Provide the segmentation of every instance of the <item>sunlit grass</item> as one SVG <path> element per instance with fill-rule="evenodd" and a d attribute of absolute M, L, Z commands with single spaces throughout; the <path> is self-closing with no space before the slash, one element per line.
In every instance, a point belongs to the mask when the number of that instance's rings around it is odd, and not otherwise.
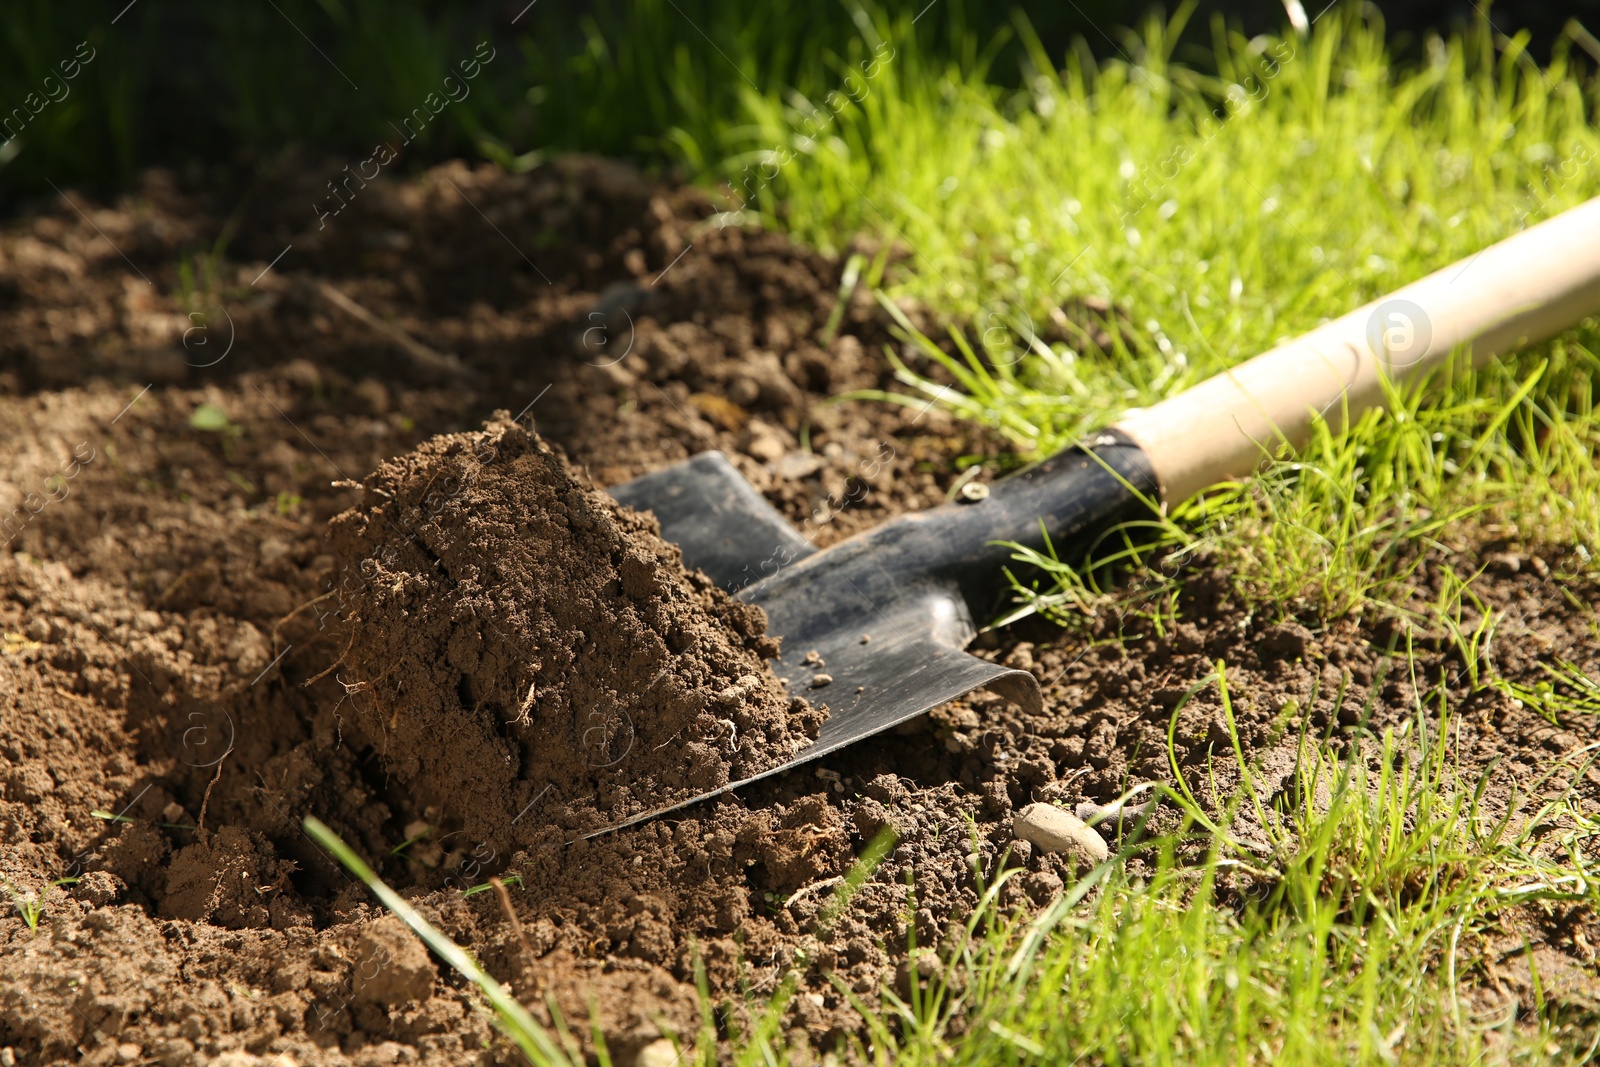
<path fill-rule="evenodd" d="M 1448 715 L 1421 711 L 1409 730 L 1371 740 L 1373 759 L 1338 755 L 1312 739 L 1302 746 L 1300 783 L 1265 819 L 1274 830 L 1266 856 L 1213 840 L 1206 862 L 1190 865 L 1177 860 L 1179 835 L 1158 843 L 1159 860 L 1142 880 L 1118 869 L 1088 906 L 1065 901 L 1017 932 L 996 936 L 978 952 L 979 987 L 959 1041 L 930 1020 L 912 1031 L 913 1062 L 1309 1063 L 1576 1061 L 1595 1038 L 1593 1032 L 1560 1032 L 1534 1018 L 1520 1025 L 1509 1005 L 1489 1017 L 1476 1013 L 1457 984 L 1475 965 L 1481 937 L 1497 928 L 1511 905 L 1542 900 L 1590 900 L 1596 892 L 1592 866 L 1573 870 L 1560 849 L 1540 853 L 1528 832 L 1508 833 L 1508 819 L 1485 811 L 1476 782 L 1455 779 L 1448 741 Z M 1585 844 L 1598 829 L 1591 818 L 1574 820 L 1568 837 Z M 1572 818 L 1570 798 L 1562 794 L 1538 818 Z"/>
<path fill-rule="evenodd" d="M 1171 62 L 1176 27 L 1153 19 L 1108 62 L 1036 52 L 1025 92 L 1004 91 L 986 80 L 984 62 L 940 65 L 903 49 L 812 138 L 814 102 L 747 95 L 746 153 L 730 153 L 719 169 L 735 195 L 766 207 L 771 218 L 810 241 L 837 246 L 864 230 L 902 243 L 914 254 L 890 293 L 918 297 L 942 318 L 972 323 L 975 340 L 999 356 L 996 377 L 1019 388 L 992 411 L 1027 420 L 1007 429 L 1021 447 L 1049 450 L 1128 407 L 1160 398 L 1600 192 L 1600 135 L 1591 124 L 1600 85 L 1568 64 L 1563 47 L 1547 69 L 1530 63 L 1519 38 L 1497 51 L 1487 26 L 1466 39 L 1430 42 L 1421 67 L 1395 68 L 1385 52 L 1381 27 L 1342 7 L 1321 18 L 1310 38 L 1244 38 L 1214 26 L 1216 77 Z M 1101 296 L 1125 311 L 1130 349 L 1096 350 L 1052 314 L 1065 299 Z M 769 159 L 778 176 L 747 197 L 739 179 L 752 159 Z M 1056 358 L 1041 358 L 1029 338 L 1050 339 Z M 882 38 L 894 41 L 896 27 L 879 20 Z"/>

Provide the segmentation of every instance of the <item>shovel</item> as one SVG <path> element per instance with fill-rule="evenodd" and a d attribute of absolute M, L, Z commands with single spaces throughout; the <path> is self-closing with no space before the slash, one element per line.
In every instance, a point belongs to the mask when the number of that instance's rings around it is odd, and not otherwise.
<path fill-rule="evenodd" d="M 1350 420 L 1382 401 L 1385 380 L 1404 383 L 1458 359 L 1475 364 L 1540 341 L 1600 310 L 1600 202 L 1598 197 L 1144 410 L 1134 411 L 1090 439 L 995 483 L 986 498 L 906 515 L 818 551 L 778 514 L 720 453 L 710 452 L 611 489 L 617 501 L 657 515 L 664 538 L 681 546 L 685 561 L 728 589 L 746 583 L 736 596 L 763 608 L 783 650 L 774 667 L 790 688 L 831 709 L 814 743 L 761 775 L 730 783 L 708 797 L 834 752 L 981 687 L 998 693 L 1034 715 L 1042 711 L 1042 693 L 1034 676 L 963 652 L 980 619 L 991 619 L 1009 592 L 1002 574 L 1016 544 L 1082 551 L 1114 525 L 1147 513 L 1151 501 L 1177 503 L 1222 480 L 1248 474 L 1285 446 L 1305 443 L 1315 416 Z M 618 824 L 627 825 L 685 805 L 678 804 Z"/>

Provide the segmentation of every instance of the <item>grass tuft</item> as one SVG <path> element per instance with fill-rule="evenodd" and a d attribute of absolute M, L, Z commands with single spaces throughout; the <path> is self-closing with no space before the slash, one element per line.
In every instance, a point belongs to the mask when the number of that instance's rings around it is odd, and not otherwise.
<path fill-rule="evenodd" d="M 44 904 L 41 894 L 32 890 L 18 890 L 8 879 L 0 878 L 0 888 L 4 889 L 17 912 L 31 931 L 36 932 L 40 921 L 44 914 Z"/>
<path fill-rule="evenodd" d="M 1458 982 L 1483 969 L 1486 947 L 1515 939 L 1518 909 L 1600 902 L 1600 868 L 1586 851 L 1600 827 L 1558 778 L 1580 777 L 1588 764 L 1564 765 L 1497 810 L 1487 799 L 1484 779 L 1460 781 L 1450 737 L 1451 715 L 1440 696 L 1402 728 L 1354 735 L 1347 746 L 1303 735 L 1291 788 L 1269 805 L 1248 777 L 1237 795 L 1204 805 L 1191 794 L 1176 793 L 1184 824 L 1169 835 L 1129 846 L 1104 870 L 1092 896 L 1082 881 L 1042 914 L 1026 922 L 1004 915 L 987 896 L 970 931 L 981 931 L 947 961 L 961 995 L 934 1002 L 941 1010 L 900 1029 L 906 1045 L 897 1062 L 963 1064 L 1073 1062 L 1169 1064 L 1276 1063 L 1579 1062 L 1600 1034 L 1590 1023 L 1568 1030 L 1540 1015 L 1519 1018 L 1513 1002 L 1487 1015 L 1462 995 Z M 1248 848 L 1209 827 L 1252 808 L 1268 839 Z M 1539 840 L 1540 827 L 1558 826 L 1558 841 Z M 1226 688 L 1220 666 L 1207 685 Z"/>

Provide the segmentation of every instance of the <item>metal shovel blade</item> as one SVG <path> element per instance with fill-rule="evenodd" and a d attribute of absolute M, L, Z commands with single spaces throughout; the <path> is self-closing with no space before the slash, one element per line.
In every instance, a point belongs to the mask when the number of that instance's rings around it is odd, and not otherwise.
<path fill-rule="evenodd" d="M 1037 713 L 1042 704 L 1038 681 L 1029 673 L 1000 666 L 961 651 L 977 630 L 957 582 L 904 565 L 906 557 L 853 549 L 850 541 L 818 552 L 764 500 L 721 453 L 707 453 L 609 490 L 620 503 L 655 513 L 665 539 L 680 546 L 687 566 L 696 567 L 741 599 L 760 605 L 768 615 L 768 632 L 782 639 L 782 655 L 772 666 L 792 691 L 831 711 L 815 742 L 769 770 L 676 805 L 637 816 L 610 829 L 641 821 L 793 767 L 890 728 L 975 689 L 987 687 Z"/>

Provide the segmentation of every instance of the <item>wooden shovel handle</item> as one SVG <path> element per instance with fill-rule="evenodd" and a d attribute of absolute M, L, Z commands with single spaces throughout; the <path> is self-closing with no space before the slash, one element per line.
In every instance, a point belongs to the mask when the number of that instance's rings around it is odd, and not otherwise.
<path fill-rule="evenodd" d="M 1383 378 L 1405 381 L 1430 372 L 1459 354 L 1475 364 L 1548 338 L 1600 310 L 1600 197 L 1511 237 L 1149 408 L 1129 413 L 1116 426 L 1142 448 L 1155 472 L 1165 500 L 1176 504 L 1216 482 L 1248 473 L 1284 443 L 1302 446 L 1317 412 L 1337 426 L 1383 401 Z"/>

